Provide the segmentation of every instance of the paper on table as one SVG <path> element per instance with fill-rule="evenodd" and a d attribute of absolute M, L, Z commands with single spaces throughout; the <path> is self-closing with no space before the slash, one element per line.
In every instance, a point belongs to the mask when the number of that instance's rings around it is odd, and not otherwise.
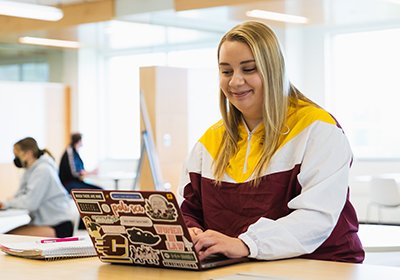
<path fill-rule="evenodd" d="M 92 243 L 90 239 L 87 238 L 82 240 L 77 241 L 65 242 L 46 243 L 32 242 L 18 242 L 9 243 L 7 242 L 0 244 L 0 250 L 10 255 L 21 257 L 36 259 L 43 259 L 50 260 L 66 258 L 83 257 L 95 256 L 96 252 Z"/>
<path fill-rule="evenodd" d="M 28 215 L 28 210 L 22 209 L 0 209 L 0 217 L 21 216 L 19 215 Z"/>
<path fill-rule="evenodd" d="M 13 229 L 28 224 L 31 220 L 27 210 L 19 209 L 8 209 L 4 210 L 0 210 L 0 233 L 6 233 Z"/>

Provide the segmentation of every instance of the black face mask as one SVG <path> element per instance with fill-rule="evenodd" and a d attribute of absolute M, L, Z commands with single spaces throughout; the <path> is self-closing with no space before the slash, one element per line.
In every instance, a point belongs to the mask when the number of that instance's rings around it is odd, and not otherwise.
<path fill-rule="evenodd" d="M 21 161 L 18 157 L 15 157 L 13 161 L 16 167 L 18 168 L 22 168 L 24 167 Z"/>

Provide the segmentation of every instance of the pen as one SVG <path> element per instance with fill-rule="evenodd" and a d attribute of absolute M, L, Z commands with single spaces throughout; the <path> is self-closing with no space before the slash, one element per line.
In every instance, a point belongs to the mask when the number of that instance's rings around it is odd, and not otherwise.
<path fill-rule="evenodd" d="M 66 238 L 57 238 L 49 239 L 45 239 L 38 241 L 41 243 L 51 243 L 62 242 L 66 242 L 75 241 L 84 240 L 84 238 L 80 237 L 68 237 Z"/>

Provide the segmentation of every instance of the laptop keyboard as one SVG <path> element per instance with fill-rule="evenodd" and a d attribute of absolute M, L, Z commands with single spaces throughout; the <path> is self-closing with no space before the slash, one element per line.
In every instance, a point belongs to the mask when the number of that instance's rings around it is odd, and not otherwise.
<path fill-rule="evenodd" d="M 211 255 L 201 261 L 202 264 L 211 263 L 218 261 L 229 259 L 224 255 L 222 254 L 214 254 L 212 255 Z"/>

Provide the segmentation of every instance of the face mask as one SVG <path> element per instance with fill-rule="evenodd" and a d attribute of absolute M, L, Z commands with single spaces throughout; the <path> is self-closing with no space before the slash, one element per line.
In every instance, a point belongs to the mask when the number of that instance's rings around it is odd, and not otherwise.
<path fill-rule="evenodd" d="M 21 161 L 18 157 L 15 157 L 13 161 L 16 167 L 18 168 L 22 168 L 24 167 Z"/>

